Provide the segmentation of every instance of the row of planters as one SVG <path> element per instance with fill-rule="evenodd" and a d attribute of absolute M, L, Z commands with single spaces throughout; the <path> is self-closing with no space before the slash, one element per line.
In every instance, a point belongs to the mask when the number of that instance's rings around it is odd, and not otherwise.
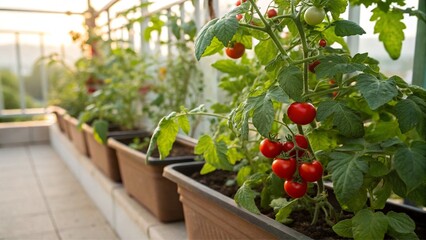
<path fill-rule="evenodd" d="M 93 34 L 86 40 L 80 34 L 73 33 L 73 39 L 82 42 L 82 50 L 89 54 L 76 62 L 74 67 L 66 68 L 64 75 L 68 80 L 55 97 L 53 111 L 57 117 L 59 126 L 80 153 L 88 157 L 101 172 L 112 181 L 123 184 L 128 194 L 146 208 L 161 221 L 166 222 L 183 220 L 182 206 L 178 197 L 176 184 L 162 176 L 164 166 L 172 163 L 194 161 L 193 150 L 197 140 L 182 135 L 175 143 L 171 155 L 165 161 L 153 158 L 147 160 L 145 154 L 153 131 L 150 126 L 157 122 L 161 116 L 171 111 L 179 111 L 181 106 L 188 105 L 193 107 L 200 103 L 203 90 L 202 75 L 197 66 L 193 51 L 195 23 L 191 22 L 180 22 L 177 17 L 169 16 L 169 19 L 174 20 L 173 29 L 176 40 L 167 44 L 174 44 L 174 50 L 168 58 L 156 59 L 152 56 L 139 56 L 132 48 L 120 47 L 111 49 L 111 42 L 103 42 Z M 147 30 L 147 35 L 155 29 L 159 31 L 164 24 L 160 15 L 151 18 L 156 26 Z M 198 123 L 196 117 L 187 122 L 194 129 Z M 53 59 L 52 64 L 61 62 L 57 59 Z"/>
<path fill-rule="evenodd" d="M 346 238 L 363 239 L 426 239 L 425 211 L 426 201 L 426 89 L 410 85 L 398 76 L 386 76 L 380 72 L 379 62 L 365 53 L 349 53 L 344 37 L 366 33 L 357 24 L 338 17 L 347 10 L 347 0 L 271 1 L 267 9 L 261 9 L 255 0 L 236 1 L 236 6 L 222 17 L 210 21 L 203 27 L 196 40 L 195 51 L 196 59 L 223 52 L 230 58 L 217 61 L 212 66 L 224 73 L 219 85 L 229 95 L 228 102 L 214 104 L 209 112 L 202 106 L 171 113 L 160 120 L 151 140 L 147 154 L 148 160 L 157 147 L 162 160 L 168 156 L 179 130 L 188 131 L 188 120 L 196 115 L 212 119 L 211 133 L 200 136 L 193 151 L 205 161 L 175 164 L 165 167 L 164 176 L 177 183 L 184 209 L 186 228 L 190 239 L 338 239 Z M 404 37 L 402 21 L 404 14 L 416 15 L 420 21 L 426 21 L 425 13 L 409 8 L 404 9 L 404 1 L 379 2 L 358 0 L 349 2 L 374 8 L 371 21 L 375 22 L 375 29 L 389 54 L 394 59 L 399 57 Z M 391 199 L 405 199 L 410 205 L 391 203 Z M 248 58 L 245 49 L 253 49 L 254 58 Z"/>

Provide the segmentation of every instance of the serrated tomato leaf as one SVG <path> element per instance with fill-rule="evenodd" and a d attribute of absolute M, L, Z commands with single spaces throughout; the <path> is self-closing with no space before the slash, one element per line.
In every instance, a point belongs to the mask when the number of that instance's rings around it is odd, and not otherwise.
<path fill-rule="evenodd" d="M 342 135 L 349 137 L 362 137 L 364 134 L 364 130 L 363 123 L 358 115 L 352 110 L 348 107 L 342 103 L 335 101 L 324 101 L 319 104 L 317 110 L 317 115 L 316 117 L 318 121 L 324 121 L 331 116 L 333 120 L 333 125 L 337 128 Z"/>
<path fill-rule="evenodd" d="M 337 36 L 341 36 L 342 37 L 356 35 L 361 35 L 366 33 L 364 30 L 364 29 L 354 22 L 347 20 L 339 20 L 334 22 L 335 26 L 335 32 Z"/>
<path fill-rule="evenodd" d="M 215 142 L 210 135 L 204 135 L 199 138 L 197 145 L 196 145 L 193 153 L 203 155 L 204 158 L 207 164 L 208 162 L 212 166 L 218 169 L 228 170 L 232 170 L 232 166 L 229 162 L 227 157 L 227 153 L 228 149 L 226 143 L 222 141 Z"/>
<path fill-rule="evenodd" d="M 234 198 L 236 203 L 249 211 L 256 214 L 260 214 L 260 212 L 256 205 L 255 201 L 255 197 L 259 194 L 258 193 L 251 189 L 248 185 L 244 184 L 238 189 L 238 190 Z"/>
<path fill-rule="evenodd" d="M 104 144 L 107 142 L 108 128 L 109 125 L 107 121 L 100 119 L 96 120 L 92 124 L 94 132 L 94 139 L 100 143 Z"/>
<path fill-rule="evenodd" d="M 399 127 L 402 133 L 405 133 L 412 129 L 421 124 L 424 119 L 422 116 L 423 114 L 421 109 L 414 101 L 409 98 L 399 101 L 395 106 L 395 114 L 398 120 Z"/>
<path fill-rule="evenodd" d="M 368 209 L 363 209 L 356 213 L 352 220 L 352 227 L 353 235 L 354 239 L 383 239 L 387 231 L 388 225 L 388 220 L 386 216 L 381 212 L 373 212 Z"/>
<path fill-rule="evenodd" d="M 344 204 L 349 201 L 353 198 L 361 187 L 363 182 L 363 174 L 368 171 L 368 164 L 361 159 L 356 156 L 352 154 L 342 153 L 338 152 L 330 153 L 331 160 L 328 165 L 328 169 L 332 174 L 332 179 L 336 195 L 340 203 Z"/>
<path fill-rule="evenodd" d="M 389 222 L 389 227 L 395 231 L 399 233 L 409 233 L 414 232 L 415 228 L 415 223 L 407 214 L 403 213 L 398 213 L 391 211 L 387 213 L 387 217 Z"/>
<path fill-rule="evenodd" d="M 392 59 L 398 59 L 400 56 L 402 47 L 402 43 L 405 38 L 403 30 L 407 27 L 405 25 L 402 21 L 404 17 L 402 11 L 396 10 L 382 11 L 381 7 L 377 7 L 372 10 L 373 14 L 369 21 L 376 21 L 374 29 L 374 34 L 379 33 L 379 40 L 383 42 L 386 50 Z"/>
<path fill-rule="evenodd" d="M 400 177 L 407 186 L 408 191 L 412 190 L 421 184 L 426 181 L 426 143 L 419 141 L 414 141 L 410 147 L 403 148 L 399 148 L 396 152 L 394 156 L 394 167 Z"/>
<path fill-rule="evenodd" d="M 350 219 L 344 219 L 346 220 L 342 220 L 337 223 L 332 227 L 333 231 L 339 235 L 339 236 L 349 238 L 353 238 L 352 225 L 352 220 Z"/>
<path fill-rule="evenodd" d="M 385 81 L 378 79 L 372 75 L 366 74 L 361 74 L 356 77 L 357 81 L 356 87 L 359 90 L 371 109 L 374 110 L 387 103 L 393 99 L 398 93 L 395 82 L 392 77 Z"/>
<path fill-rule="evenodd" d="M 282 89 L 288 96 L 296 101 L 302 101 L 302 98 L 301 98 L 303 91 L 302 71 L 298 68 L 294 66 L 284 67 L 278 74 L 278 79 L 279 85 Z"/>
<path fill-rule="evenodd" d="M 365 65 L 358 63 L 351 62 L 351 59 L 347 56 L 338 55 L 334 55 L 332 56 L 328 56 L 320 59 L 320 63 L 315 69 L 316 74 L 317 78 L 326 78 L 333 77 L 336 75 L 341 74 L 345 74 L 354 72 L 359 71 L 363 71 L 366 67 Z"/>

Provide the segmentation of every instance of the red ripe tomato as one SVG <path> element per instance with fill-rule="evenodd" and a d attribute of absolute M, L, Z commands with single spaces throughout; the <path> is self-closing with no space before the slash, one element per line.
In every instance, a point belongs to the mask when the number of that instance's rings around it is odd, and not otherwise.
<path fill-rule="evenodd" d="M 297 124 L 301 125 L 305 125 L 310 123 L 315 119 L 316 115 L 316 110 L 314 106 L 310 103 L 304 102 L 301 103 L 297 102 L 293 102 L 289 107 L 287 111 L 287 114 L 291 121 L 292 121 Z"/>
<path fill-rule="evenodd" d="M 236 6 L 240 6 L 241 5 L 241 0 L 237 0 L 235 4 Z M 246 2 L 248 0 L 243 0 L 242 2 Z"/>
<path fill-rule="evenodd" d="M 266 138 L 262 140 L 259 146 L 259 149 L 260 151 L 265 157 L 270 158 L 274 158 L 278 156 L 281 152 L 282 150 L 282 146 L 280 142 L 275 142 Z"/>
<path fill-rule="evenodd" d="M 241 14 L 237 14 L 236 17 L 239 22 L 243 17 L 243 15 Z"/>
<path fill-rule="evenodd" d="M 237 59 L 241 57 L 244 54 L 245 50 L 245 46 L 241 43 L 237 42 L 235 43 L 234 43 L 233 47 L 227 47 L 226 49 L 226 53 L 230 58 Z"/>
<path fill-rule="evenodd" d="M 327 44 L 326 40 L 325 39 L 321 39 L 319 42 L 319 46 L 321 47 L 325 47 Z"/>
<path fill-rule="evenodd" d="M 97 89 L 96 88 L 92 86 L 88 86 L 87 88 L 87 92 L 90 94 L 94 93 Z"/>
<path fill-rule="evenodd" d="M 277 11 L 274 9 L 269 9 L 267 12 L 267 14 L 268 18 L 272 18 L 276 16 L 277 16 Z"/>
<path fill-rule="evenodd" d="M 308 182 L 314 182 L 319 180 L 320 179 L 321 179 L 323 172 L 323 168 L 320 162 L 315 160 L 311 163 L 302 163 L 299 167 L 299 174 L 302 179 Z"/>
<path fill-rule="evenodd" d="M 304 196 L 307 191 L 307 183 L 304 181 L 300 182 L 296 182 L 292 180 L 286 180 L 284 184 L 284 189 L 289 196 L 293 198 L 299 198 Z"/>
<path fill-rule="evenodd" d="M 296 155 L 295 150 L 291 151 L 294 147 L 294 143 L 291 141 L 287 141 L 282 144 L 282 150 L 287 153 L 290 157 L 295 157 Z"/>
<path fill-rule="evenodd" d="M 272 165 L 272 169 L 275 174 L 276 175 L 281 178 L 287 179 L 291 179 L 296 170 L 297 166 L 296 158 L 295 160 L 294 158 L 284 159 L 277 158 L 273 161 Z"/>
<path fill-rule="evenodd" d="M 304 149 L 308 149 L 309 143 L 308 145 L 308 141 L 305 136 L 301 135 L 296 135 L 294 136 L 297 146 Z"/>
<path fill-rule="evenodd" d="M 313 62 L 308 65 L 308 70 L 313 73 L 315 73 L 315 68 L 321 63 L 319 62 L 321 61 L 317 60 Z"/>

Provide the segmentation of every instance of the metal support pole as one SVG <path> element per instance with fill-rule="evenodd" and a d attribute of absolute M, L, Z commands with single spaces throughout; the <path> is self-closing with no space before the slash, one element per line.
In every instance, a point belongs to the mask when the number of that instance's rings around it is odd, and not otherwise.
<path fill-rule="evenodd" d="M 351 36 L 347 37 L 347 41 L 348 47 L 351 53 L 355 53 L 358 52 L 359 48 L 359 35 L 354 35 L 356 36 Z M 360 6 L 356 6 L 350 5 L 349 8 L 349 14 L 348 19 L 358 24 L 360 23 Z"/>
<path fill-rule="evenodd" d="M 415 51 L 413 69 L 413 75 L 412 84 L 420 86 L 426 88 L 426 24 L 422 21 L 418 19 L 416 36 Z M 418 10 L 426 11 L 426 2 L 423 0 L 419 0 Z"/>
<path fill-rule="evenodd" d="M 194 5 L 194 20 L 196 25 L 197 31 L 198 32 L 200 31 L 203 25 L 203 20 L 202 15 L 203 0 L 195 0 Z"/>
<path fill-rule="evenodd" d="M 111 41 L 111 25 L 110 20 L 111 22 L 110 13 L 110 9 L 108 9 L 106 10 L 107 16 L 107 22 L 108 36 L 108 40 Z"/>
<path fill-rule="evenodd" d="M 40 68 L 41 82 L 42 98 L 43 106 L 46 107 L 47 107 L 48 101 L 48 77 L 44 59 L 41 61 L 40 62 Z M 45 57 L 45 52 L 44 37 L 44 33 L 40 33 L 40 50 L 41 58 Z"/>
<path fill-rule="evenodd" d="M 141 55 L 144 55 L 150 53 L 149 42 L 145 41 L 144 36 L 144 32 L 148 25 L 149 21 L 148 17 L 142 20 L 142 21 L 140 24 L 140 35 L 141 47 L 140 51 Z M 141 7 L 141 15 L 144 16 L 147 12 L 147 8 L 145 7 Z M 147 2 L 147 0 L 141 0 L 141 4 L 143 4 Z"/>
<path fill-rule="evenodd" d="M 167 49 L 167 54 L 168 58 L 171 58 L 172 56 L 172 44 L 171 46 L 172 40 L 172 34 L 173 36 L 172 30 L 170 26 L 170 25 L 167 28 L 167 36 L 168 40 Z M 167 9 L 167 21 L 170 23 L 171 13 L 171 8 Z"/>
<path fill-rule="evenodd" d="M 180 11 L 180 15 L 181 27 L 185 22 L 185 3 L 183 3 L 179 5 Z M 180 39 L 178 40 L 184 41 L 184 32 L 182 29 L 181 32 Z"/>
<path fill-rule="evenodd" d="M 17 61 L 17 72 L 19 84 L 20 98 L 21 113 L 25 114 L 26 108 L 26 101 L 25 97 L 26 93 L 25 88 L 25 83 L 22 74 L 22 63 L 21 56 L 20 41 L 19 36 L 20 36 L 18 32 L 16 32 L 15 35 L 15 45 Z"/>
<path fill-rule="evenodd" d="M 1 116 L 3 111 L 5 107 L 4 102 L 3 87 L 2 82 L 2 78 L 0 78 L 0 116 Z"/>

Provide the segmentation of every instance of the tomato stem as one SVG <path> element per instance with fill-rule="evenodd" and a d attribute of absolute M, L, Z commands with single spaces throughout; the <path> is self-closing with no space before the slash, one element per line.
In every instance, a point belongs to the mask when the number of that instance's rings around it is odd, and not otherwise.
<path fill-rule="evenodd" d="M 271 27 L 263 15 L 260 11 L 258 7 L 255 3 L 254 0 L 249 0 L 251 4 L 255 10 L 261 20 L 265 26 L 264 28 L 265 32 L 269 35 L 280 52 L 281 54 L 286 56 L 288 58 L 286 58 L 289 63 L 293 63 L 293 61 L 287 52 L 283 47 L 276 34 L 272 29 Z"/>

